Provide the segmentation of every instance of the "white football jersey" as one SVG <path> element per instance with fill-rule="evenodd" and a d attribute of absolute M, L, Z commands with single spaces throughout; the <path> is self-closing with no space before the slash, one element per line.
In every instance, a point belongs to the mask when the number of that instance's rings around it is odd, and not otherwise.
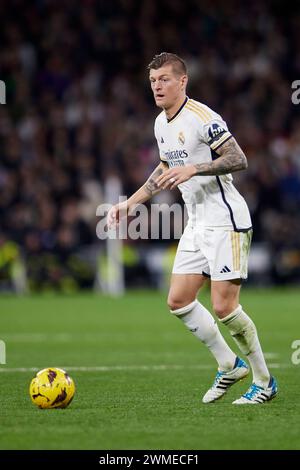
<path fill-rule="evenodd" d="M 185 102 L 174 116 L 169 121 L 164 111 L 159 114 L 155 121 L 154 130 L 158 145 L 161 160 L 167 163 L 169 168 L 191 164 L 208 163 L 218 157 L 216 150 L 225 142 L 232 137 L 224 120 L 215 112 L 205 105 L 192 99 L 186 98 Z M 227 227 L 237 231 L 248 231 L 251 227 L 251 219 L 247 204 L 232 183 L 233 179 L 231 174 L 217 176 L 194 176 L 178 186 L 182 194 L 183 199 L 186 205 L 189 218 L 189 224 L 193 226 L 214 227 Z"/>

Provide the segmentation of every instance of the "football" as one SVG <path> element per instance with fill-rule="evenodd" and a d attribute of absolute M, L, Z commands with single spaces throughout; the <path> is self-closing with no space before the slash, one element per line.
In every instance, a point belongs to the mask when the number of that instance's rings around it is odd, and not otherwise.
<path fill-rule="evenodd" d="M 47 368 L 38 372 L 32 380 L 30 384 L 29 391 L 32 402 L 37 406 L 44 409 L 57 408 L 65 408 L 69 405 L 73 398 L 75 393 L 75 385 L 73 380 L 67 373 L 67 372 L 59 368 Z"/>

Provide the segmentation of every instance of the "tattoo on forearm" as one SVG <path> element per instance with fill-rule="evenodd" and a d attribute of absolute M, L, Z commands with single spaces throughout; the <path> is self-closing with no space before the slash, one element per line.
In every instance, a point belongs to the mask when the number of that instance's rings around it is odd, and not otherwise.
<path fill-rule="evenodd" d="M 220 148 L 219 153 L 220 157 L 216 160 L 210 163 L 196 164 L 197 174 L 202 175 L 221 175 L 245 169 L 247 168 L 247 161 L 246 157 L 241 149 L 235 140 L 232 137 L 229 141 L 224 143 Z"/>
<path fill-rule="evenodd" d="M 164 171 L 160 168 L 156 169 L 147 181 L 144 186 L 144 188 L 146 192 L 149 196 L 152 196 L 156 191 L 160 190 L 160 189 L 155 181 L 163 172 Z"/>

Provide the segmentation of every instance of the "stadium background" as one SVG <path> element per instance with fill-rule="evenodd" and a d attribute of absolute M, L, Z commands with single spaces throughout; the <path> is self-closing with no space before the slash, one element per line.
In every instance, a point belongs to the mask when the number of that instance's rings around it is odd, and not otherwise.
<path fill-rule="evenodd" d="M 222 115 L 248 157 L 249 170 L 234 175 L 235 183 L 247 200 L 253 217 L 255 262 L 251 264 L 250 282 L 273 283 L 300 282 L 300 165 L 299 108 L 291 102 L 291 83 L 300 75 L 299 54 L 299 19 L 294 10 L 282 10 L 282 2 L 253 2 L 249 5 L 238 1 L 223 2 L 195 1 L 186 2 L 165 0 L 161 2 L 123 0 L 110 2 L 98 1 L 29 1 L 15 0 L 9 3 L 1 2 L 1 17 L 5 19 L 1 33 L 0 73 L 7 86 L 7 104 L 0 107 L 0 214 L 1 220 L 0 249 L 2 288 L 9 272 L 13 272 L 17 289 L 25 288 L 20 265 L 12 269 L 11 264 L 19 257 L 24 260 L 27 276 L 27 286 L 32 292 L 53 289 L 68 291 L 93 286 L 99 263 L 95 261 L 106 245 L 96 238 L 96 207 L 104 201 L 103 190 L 106 180 L 113 175 L 121 180 L 123 195 L 129 195 L 141 185 L 158 162 L 158 154 L 153 132 L 153 123 L 158 112 L 151 95 L 146 67 L 153 55 L 164 50 L 177 52 L 187 60 L 190 76 L 189 95 L 206 103 Z M 156 286 L 156 273 L 147 263 L 145 253 L 163 242 L 140 241 L 125 245 L 126 280 L 130 286 L 149 285 Z M 161 194 L 158 201 L 171 203 L 180 199 L 179 192 Z"/>
<path fill-rule="evenodd" d="M 292 82 L 300 78 L 299 9 L 295 3 L 289 9 L 283 1 L 228 1 L 132 0 L 98 1 L 13 0 L 0 2 L 1 30 L 0 79 L 6 83 L 6 105 L 0 105 L 0 286 L 1 336 L 7 346 L 7 364 L 2 366 L 0 449 L 164 448 L 168 449 L 231 448 L 299 448 L 299 371 L 291 361 L 291 343 L 299 337 L 300 225 L 300 156 L 299 107 L 291 102 Z M 158 111 L 151 95 L 146 67 L 153 55 L 162 51 L 176 52 L 186 60 L 189 70 L 189 96 L 204 102 L 221 114 L 248 157 L 249 170 L 234 175 L 235 183 L 247 200 L 253 218 L 254 236 L 248 288 L 243 291 L 243 305 L 257 323 L 268 362 L 279 381 L 281 394 L 269 407 L 257 410 L 232 410 L 231 401 L 246 388 L 238 385 L 234 393 L 212 408 L 202 408 L 199 398 L 210 384 L 215 366 L 207 351 L 189 336 L 174 319 L 166 314 L 165 295 L 156 289 L 166 287 L 165 278 L 176 243 L 157 240 L 125 242 L 123 256 L 127 287 L 137 289 L 116 300 L 97 292 L 104 286 L 106 243 L 96 238 L 96 207 L 105 201 L 105 186 L 112 181 L 122 183 L 122 194 L 129 195 L 141 185 L 158 162 L 158 154 L 153 134 L 153 123 Z M 66 366 L 74 377 L 78 392 L 68 410 L 41 412 L 30 404 L 28 385 L 34 371 L 51 365 Z M 155 202 L 172 202 L 179 200 L 179 192 L 159 195 Z M 160 269 L 153 261 L 165 257 Z M 201 299 L 209 307 L 208 291 Z"/>

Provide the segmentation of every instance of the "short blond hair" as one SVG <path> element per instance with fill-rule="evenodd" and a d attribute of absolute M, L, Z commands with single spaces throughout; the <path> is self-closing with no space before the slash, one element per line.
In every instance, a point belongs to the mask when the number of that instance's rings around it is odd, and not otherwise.
<path fill-rule="evenodd" d="M 184 60 L 175 54 L 166 52 L 162 52 L 162 53 L 155 55 L 151 62 L 149 64 L 147 68 L 150 69 L 148 70 L 153 69 L 157 70 L 163 66 L 168 64 L 172 65 L 174 73 L 177 75 L 186 75 L 187 73 L 187 68 L 185 63 Z"/>

